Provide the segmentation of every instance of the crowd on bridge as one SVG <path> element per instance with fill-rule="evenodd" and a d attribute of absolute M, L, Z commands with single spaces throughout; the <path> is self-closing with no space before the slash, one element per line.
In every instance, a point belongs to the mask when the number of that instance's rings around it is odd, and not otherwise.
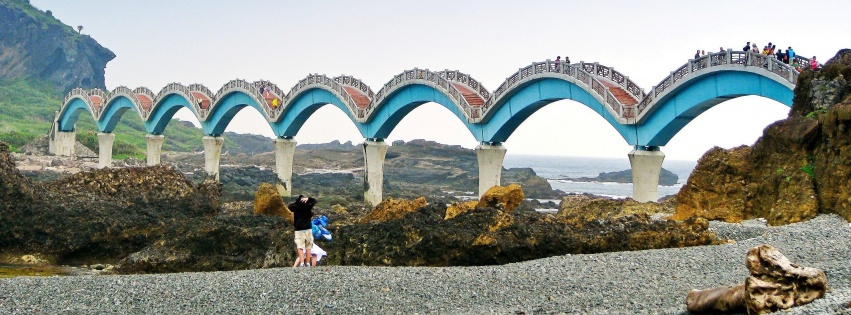
<path fill-rule="evenodd" d="M 801 63 L 799 59 L 795 59 L 796 54 L 794 49 L 790 45 L 785 52 L 781 49 L 778 49 L 776 45 L 770 42 L 760 50 L 757 44 L 748 41 L 742 49 L 742 51 L 755 53 L 767 56 L 774 56 L 779 61 L 793 66 L 796 70 L 800 71 L 804 70 L 808 65 L 811 70 L 817 70 L 819 66 L 816 56 L 812 57 L 809 62 L 809 65 Z M 696 59 L 705 55 L 705 50 L 698 49 L 693 57 Z M 719 48 L 721 53 L 725 52 L 724 46 Z"/>

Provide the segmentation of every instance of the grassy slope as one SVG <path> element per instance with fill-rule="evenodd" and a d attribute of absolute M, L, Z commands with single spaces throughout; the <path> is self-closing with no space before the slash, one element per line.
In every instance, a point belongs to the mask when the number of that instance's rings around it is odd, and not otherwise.
<path fill-rule="evenodd" d="M 15 79 L 0 82 L 0 140 L 11 144 L 14 149 L 22 146 L 33 139 L 48 133 L 54 113 L 59 109 L 63 96 L 56 94 L 50 84 L 31 80 Z M 144 158 L 146 148 L 144 127 L 137 114 L 128 110 L 114 132 L 116 136 L 113 151 L 116 158 L 123 158 L 129 156 Z M 200 129 L 192 127 L 178 121 L 172 121 L 164 133 L 166 140 L 162 149 L 169 151 L 193 151 L 202 150 L 203 146 L 200 140 L 203 135 Z M 76 138 L 87 146 L 96 151 L 97 147 L 97 129 L 91 116 L 83 113 L 78 121 L 76 127 L 78 134 Z"/>

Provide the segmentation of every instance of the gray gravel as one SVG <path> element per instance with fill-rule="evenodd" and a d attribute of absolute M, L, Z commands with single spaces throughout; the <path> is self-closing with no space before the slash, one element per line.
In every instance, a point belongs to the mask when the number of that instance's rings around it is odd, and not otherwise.
<path fill-rule="evenodd" d="M 735 240 L 735 244 L 585 255 L 568 255 L 500 266 L 435 268 L 339 267 L 302 268 L 296 271 L 290 268 L 223 272 L 117 276 L 25 277 L 0 280 L 0 314 L 278 314 L 301 313 L 332 314 L 560 314 L 686 314 L 684 302 L 687 290 L 742 283 L 747 275 L 743 257 L 749 248 L 764 243 L 776 246 L 795 263 L 826 270 L 830 288 L 825 298 L 781 314 L 851 314 L 851 309 L 843 308 L 851 299 L 851 225 L 838 216 L 824 215 L 807 222 L 780 227 L 767 227 L 759 221 L 749 221 L 742 224 L 711 223 L 711 228 L 724 237 Z"/>

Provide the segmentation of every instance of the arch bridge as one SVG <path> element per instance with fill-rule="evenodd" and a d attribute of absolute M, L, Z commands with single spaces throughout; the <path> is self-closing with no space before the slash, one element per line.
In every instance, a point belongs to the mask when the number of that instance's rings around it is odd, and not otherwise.
<path fill-rule="evenodd" d="M 372 205 L 382 200 L 383 162 L 388 145 L 383 142 L 403 118 L 415 108 L 427 102 L 434 102 L 451 111 L 480 143 L 476 150 L 479 162 L 479 194 L 500 183 L 502 164 L 506 150 L 503 145 L 520 124 L 538 110 L 555 101 L 569 99 L 589 107 L 602 117 L 634 148 L 629 154 L 632 167 L 634 187 L 633 198 L 640 201 L 655 201 L 658 197 L 658 179 L 664 155 L 659 149 L 698 115 L 724 101 L 746 95 L 760 95 L 791 107 L 794 87 L 800 70 L 796 66 L 809 64 L 807 59 L 798 57 L 789 66 L 770 56 L 729 50 L 694 58 L 673 71 L 656 85 L 645 91 L 627 76 L 611 67 L 594 63 L 571 64 L 551 61 L 536 62 L 520 68 L 491 93 L 468 74 L 451 70 L 436 71 L 415 68 L 396 75 L 375 92 L 360 80 L 350 76 L 307 75 L 286 93 L 273 82 L 235 80 L 228 82 L 215 92 L 200 84 L 183 85 L 179 83 L 168 84 L 156 94 L 144 87 L 133 89 L 121 86 L 111 91 L 74 89 L 65 97 L 62 107 L 56 114 L 50 142 L 51 154 L 74 155 L 75 122 L 83 112 L 88 112 L 98 125 L 100 167 L 111 166 L 114 129 L 125 113 L 132 110 L 143 121 L 147 132 L 147 165 L 159 164 L 165 129 L 178 109 L 187 108 L 197 117 L 204 133 L 205 171 L 218 178 L 223 131 L 239 111 L 247 107 L 257 111 L 264 117 L 275 135 L 276 171 L 281 192 L 288 196 L 291 192 L 292 162 L 296 143 L 295 137 L 308 118 L 319 108 L 326 105 L 337 107 L 349 117 L 364 138 L 365 180 L 365 200 Z"/>

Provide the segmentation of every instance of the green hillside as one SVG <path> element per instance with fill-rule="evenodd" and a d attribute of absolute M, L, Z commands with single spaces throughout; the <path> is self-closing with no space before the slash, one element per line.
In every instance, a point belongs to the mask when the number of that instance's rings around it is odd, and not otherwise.
<path fill-rule="evenodd" d="M 12 79 L 10 80 L 0 80 L 0 141 L 10 143 L 14 151 L 32 140 L 48 133 L 54 113 L 59 110 L 64 95 L 57 95 L 51 84 L 36 80 Z M 146 148 L 145 131 L 143 123 L 133 111 L 127 111 L 115 131 L 116 137 L 113 147 L 114 158 L 121 159 L 128 157 L 144 158 Z M 203 132 L 191 123 L 174 119 L 164 131 L 165 141 L 162 147 L 164 151 L 190 152 L 203 150 L 202 142 Z M 263 136 L 225 132 L 223 150 L 233 153 L 257 154 L 274 150 L 272 140 Z M 97 136 L 98 130 L 91 115 L 82 114 L 76 125 L 77 140 L 97 152 L 98 143 Z"/>
<path fill-rule="evenodd" d="M 48 133 L 55 110 L 59 110 L 63 96 L 56 94 L 51 84 L 33 80 L 13 79 L 0 82 L 0 141 L 9 142 L 14 151 L 30 141 Z M 144 159 L 146 146 L 144 126 L 136 114 L 128 111 L 123 117 L 115 131 L 116 137 L 113 149 L 114 157 L 120 159 L 130 156 Z M 166 140 L 162 150 L 173 151 L 197 151 L 203 148 L 200 140 L 203 135 L 202 130 L 174 120 L 165 131 Z M 83 114 L 77 123 L 77 139 L 91 149 L 97 151 L 97 129 L 91 116 Z"/>

